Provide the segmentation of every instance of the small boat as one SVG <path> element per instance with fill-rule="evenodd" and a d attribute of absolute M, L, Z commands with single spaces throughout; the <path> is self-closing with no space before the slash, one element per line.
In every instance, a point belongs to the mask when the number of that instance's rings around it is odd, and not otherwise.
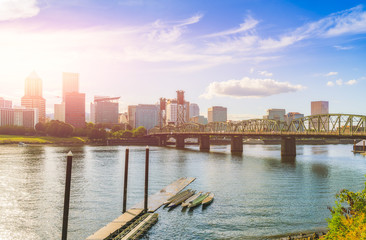
<path fill-rule="evenodd" d="M 18 145 L 18 146 L 23 147 L 27 146 L 28 145 L 23 142 L 19 142 Z"/>
<path fill-rule="evenodd" d="M 187 207 L 188 205 L 202 194 L 202 192 L 200 192 L 192 196 L 183 202 L 182 205 L 183 208 Z"/>
<path fill-rule="evenodd" d="M 168 199 L 162 204 L 165 205 L 170 204 L 170 203 L 183 195 L 190 191 L 192 189 L 188 189 L 186 190 L 185 190 L 181 192 L 180 192 L 173 196 Z"/>
<path fill-rule="evenodd" d="M 210 193 L 208 193 L 210 192 L 206 193 L 200 196 L 189 204 L 188 207 L 188 208 L 192 208 L 197 206 L 201 204 L 202 202 Z"/>
<path fill-rule="evenodd" d="M 214 195 L 215 194 L 211 193 L 202 201 L 202 205 L 206 205 L 210 204 L 213 200 L 214 199 Z"/>
<path fill-rule="evenodd" d="M 172 202 L 168 205 L 169 208 L 173 208 L 179 205 L 183 202 L 189 198 L 193 195 L 194 195 L 196 191 L 190 190 L 192 191 L 190 191 L 186 194 L 185 194 L 182 196 L 178 198 Z"/>

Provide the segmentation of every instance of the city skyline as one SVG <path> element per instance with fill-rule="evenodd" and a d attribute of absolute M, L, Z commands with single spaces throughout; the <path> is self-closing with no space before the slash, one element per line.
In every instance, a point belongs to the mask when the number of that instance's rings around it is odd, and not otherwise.
<path fill-rule="evenodd" d="M 20 99 L 24 91 L 24 80 L 34 69 L 43 81 L 43 96 L 47 101 L 47 114 L 53 112 L 53 105 L 60 102 L 62 71 L 80 73 L 80 89 L 86 93 L 86 104 L 90 103 L 95 95 L 121 96 L 121 111 L 127 111 L 127 106 L 142 103 L 157 103 L 160 97 L 174 98 L 176 89 L 183 89 L 186 93 L 186 99 L 200 106 L 201 114 L 206 115 L 209 107 L 217 105 L 228 107 L 228 119 L 236 120 L 262 117 L 268 108 L 284 108 L 288 112 L 299 112 L 310 116 L 310 101 L 327 101 L 331 102 L 330 113 L 343 113 L 366 114 L 356 103 L 363 100 L 363 90 L 366 86 L 365 50 L 366 12 L 361 1 L 337 2 L 323 1 L 321 5 L 311 1 L 296 4 L 289 1 L 236 1 L 185 2 L 171 1 L 112 1 L 102 4 L 96 1 L 61 2 L 40 2 L 34 1 L 18 1 L 22 6 L 19 11 L 12 12 L 7 4 L 0 3 L 0 11 L 5 13 L 0 20 L 0 30 L 6 37 L 0 40 L 0 49 L 4 53 L 0 58 L 3 68 L 0 72 L 1 85 L 0 96 L 13 101 L 13 105 L 20 105 Z"/>

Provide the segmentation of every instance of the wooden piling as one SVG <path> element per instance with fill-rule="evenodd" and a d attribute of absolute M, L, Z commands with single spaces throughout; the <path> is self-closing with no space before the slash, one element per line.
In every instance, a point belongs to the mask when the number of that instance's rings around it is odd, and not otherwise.
<path fill-rule="evenodd" d="M 125 157 L 125 161 L 124 178 L 124 183 L 123 200 L 123 208 L 122 213 L 124 213 L 126 212 L 127 196 L 127 191 L 128 175 L 129 156 L 129 148 L 126 148 Z"/>
<path fill-rule="evenodd" d="M 65 188 L 64 203 L 63 221 L 62 232 L 62 240 L 67 240 L 67 235 L 68 221 L 69 209 L 70 193 L 71 179 L 72 159 L 73 156 L 71 151 L 68 152 L 67 157 L 66 178 Z"/>
<path fill-rule="evenodd" d="M 145 181 L 144 198 L 144 212 L 146 213 L 148 210 L 148 181 L 149 165 L 149 148 L 147 145 L 146 150 L 145 167 Z"/>

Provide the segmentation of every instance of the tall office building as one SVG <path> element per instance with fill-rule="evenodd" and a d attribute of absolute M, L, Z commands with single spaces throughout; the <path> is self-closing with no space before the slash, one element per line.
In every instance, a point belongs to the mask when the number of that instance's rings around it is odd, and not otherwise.
<path fill-rule="evenodd" d="M 94 103 L 91 103 L 91 108 L 90 112 L 91 116 L 91 122 L 96 123 L 106 123 L 117 124 L 118 122 L 118 111 L 119 109 L 118 104 L 119 106 L 118 101 L 119 97 L 114 97 L 114 98 L 102 96 L 95 96 L 94 99 Z"/>
<path fill-rule="evenodd" d="M 134 105 L 130 105 L 129 107 L 128 105 L 128 118 L 129 124 L 132 128 L 136 128 L 136 120 L 135 116 L 136 112 L 136 107 L 138 106 Z"/>
<path fill-rule="evenodd" d="M 62 77 L 62 85 L 63 101 L 65 101 L 65 94 L 67 93 L 71 93 L 75 92 L 78 93 L 79 91 L 79 73 L 73 73 L 63 72 Z"/>
<path fill-rule="evenodd" d="M 175 124 L 177 123 L 178 113 L 178 107 L 177 100 L 175 99 L 168 99 L 166 103 L 166 124 Z M 183 108 L 184 114 L 183 112 L 185 122 L 189 122 L 190 106 L 189 102 L 184 101 L 184 110 Z"/>
<path fill-rule="evenodd" d="M 198 104 L 194 103 L 190 103 L 189 108 L 189 118 L 191 118 L 195 116 L 199 116 L 200 110 Z"/>
<path fill-rule="evenodd" d="M 267 119 L 279 121 L 284 122 L 285 120 L 286 110 L 284 109 L 268 109 L 267 111 L 267 115 L 263 116 L 263 119 Z"/>
<path fill-rule="evenodd" d="M 33 71 L 25 80 L 25 94 L 22 98 L 21 101 L 21 105 L 26 108 L 34 108 L 38 109 L 38 115 L 39 119 L 37 121 L 41 122 L 45 122 L 46 116 L 46 102 L 44 98 L 42 96 L 42 81 L 37 74 Z"/>
<path fill-rule="evenodd" d="M 327 101 L 312 101 L 311 104 L 311 115 L 326 114 L 330 113 L 329 112 L 329 102 Z"/>
<path fill-rule="evenodd" d="M 0 97 L 0 108 L 12 108 L 12 101 L 10 100 L 5 100 L 4 98 Z"/>
<path fill-rule="evenodd" d="M 71 93 L 66 93 L 65 96 L 65 122 L 75 127 L 84 127 L 85 125 L 85 93 L 79 93 L 73 92 Z"/>
<path fill-rule="evenodd" d="M 26 108 L 0 108 L 0 126 L 21 126 L 29 128 L 34 128 L 35 126 L 38 122 L 38 109 L 32 108 L 34 109 Z"/>
<path fill-rule="evenodd" d="M 62 104 L 54 104 L 54 119 L 57 120 L 64 122 L 65 122 L 65 102 L 60 103 Z"/>
<path fill-rule="evenodd" d="M 158 125 L 159 115 L 159 105 L 147 104 L 140 104 L 136 106 L 135 115 L 135 120 L 136 128 L 142 126 L 146 128 L 148 130 Z"/>
<path fill-rule="evenodd" d="M 226 122 L 227 120 L 227 109 L 226 107 L 218 106 L 214 106 L 208 109 L 208 123 L 213 122 Z"/>

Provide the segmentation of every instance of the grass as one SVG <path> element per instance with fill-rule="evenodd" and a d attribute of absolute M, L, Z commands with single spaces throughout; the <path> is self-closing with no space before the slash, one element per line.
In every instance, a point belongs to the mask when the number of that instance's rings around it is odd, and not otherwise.
<path fill-rule="evenodd" d="M 78 144 L 82 144 L 86 142 L 88 138 L 77 137 L 61 138 L 57 137 L 45 136 L 29 136 L 9 135 L 0 135 L 0 144 L 9 144 L 23 142 L 29 144 L 69 144 L 73 143 Z"/>

